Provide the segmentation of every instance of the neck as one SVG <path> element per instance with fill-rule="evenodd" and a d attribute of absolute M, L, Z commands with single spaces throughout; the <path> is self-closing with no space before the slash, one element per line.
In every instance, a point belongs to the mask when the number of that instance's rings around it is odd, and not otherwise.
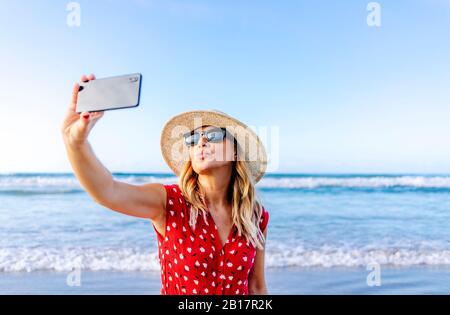
<path fill-rule="evenodd" d="M 208 208 L 212 211 L 216 211 L 219 209 L 227 209 L 231 203 L 228 199 L 228 190 L 231 178 L 231 168 L 222 168 L 220 169 L 216 169 L 213 173 L 203 174 L 199 174 L 198 178 L 198 182 L 205 197 L 205 201 Z"/>

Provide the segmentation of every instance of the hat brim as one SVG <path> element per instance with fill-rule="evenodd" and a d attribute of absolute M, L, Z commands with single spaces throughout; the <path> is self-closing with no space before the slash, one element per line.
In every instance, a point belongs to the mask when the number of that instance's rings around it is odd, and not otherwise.
<path fill-rule="evenodd" d="M 183 135 L 201 126 L 210 125 L 226 128 L 236 139 L 241 149 L 238 159 L 245 160 L 256 184 L 263 176 L 267 167 L 267 157 L 264 145 L 254 131 L 245 124 L 238 120 L 224 113 L 213 110 L 195 110 L 193 111 L 185 112 L 172 117 L 165 125 L 162 130 L 160 144 L 163 157 L 165 161 L 175 174 L 179 176 L 184 165 L 189 159 L 189 149 L 185 146 Z"/>

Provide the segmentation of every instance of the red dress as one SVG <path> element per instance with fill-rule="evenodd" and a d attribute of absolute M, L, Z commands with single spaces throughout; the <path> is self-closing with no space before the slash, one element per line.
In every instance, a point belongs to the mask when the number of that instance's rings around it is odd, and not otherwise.
<path fill-rule="evenodd" d="M 161 267 L 161 294 L 172 295 L 187 294 L 248 295 L 248 276 L 253 266 L 256 253 L 256 248 L 241 235 L 240 238 L 234 225 L 223 248 L 222 247 L 217 227 L 211 215 L 207 213 L 206 224 L 200 210 L 194 232 L 189 224 L 189 217 L 190 209 L 177 183 L 169 185 L 164 185 L 167 193 L 166 209 L 167 213 L 166 220 L 166 233 L 165 238 L 158 232 L 153 224 L 152 225 L 157 235 L 159 260 Z M 263 216 L 260 222 L 260 226 L 263 232 L 270 216 L 263 206 Z"/>

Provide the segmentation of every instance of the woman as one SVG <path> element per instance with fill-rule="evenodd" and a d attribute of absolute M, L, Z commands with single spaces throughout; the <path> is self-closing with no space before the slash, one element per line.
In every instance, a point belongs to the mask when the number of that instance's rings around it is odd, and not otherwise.
<path fill-rule="evenodd" d="M 161 137 L 161 148 L 164 159 L 178 177 L 178 184 L 166 185 L 155 183 L 135 185 L 117 181 L 96 157 L 87 139 L 94 125 L 103 116 L 103 112 L 79 114 L 75 113 L 79 84 L 74 84 L 72 98 L 62 128 L 63 138 L 70 163 L 78 180 L 95 202 L 118 212 L 137 217 L 150 219 L 157 236 L 162 285 L 160 294 L 268 294 L 264 273 L 264 250 L 269 215 L 256 196 L 255 185 L 264 175 L 267 163 L 265 150 L 257 135 L 244 124 L 222 112 L 214 111 L 195 111 L 183 113 L 172 118 L 164 126 Z M 92 75 L 81 77 L 81 81 L 87 82 L 96 78 Z"/>

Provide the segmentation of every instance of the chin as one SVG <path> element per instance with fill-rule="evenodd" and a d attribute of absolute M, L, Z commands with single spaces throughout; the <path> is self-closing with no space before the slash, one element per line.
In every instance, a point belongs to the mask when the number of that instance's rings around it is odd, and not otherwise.
<path fill-rule="evenodd" d="M 212 169 L 212 168 L 206 165 L 198 165 L 197 163 L 196 167 L 193 168 L 196 173 L 199 174 L 207 173 L 208 171 Z"/>
<path fill-rule="evenodd" d="M 206 160 L 202 161 L 197 161 L 195 167 L 193 167 L 194 171 L 198 174 L 207 173 L 213 169 L 218 167 L 221 165 L 216 165 L 218 164 L 213 161 L 208 161 Z"/>

